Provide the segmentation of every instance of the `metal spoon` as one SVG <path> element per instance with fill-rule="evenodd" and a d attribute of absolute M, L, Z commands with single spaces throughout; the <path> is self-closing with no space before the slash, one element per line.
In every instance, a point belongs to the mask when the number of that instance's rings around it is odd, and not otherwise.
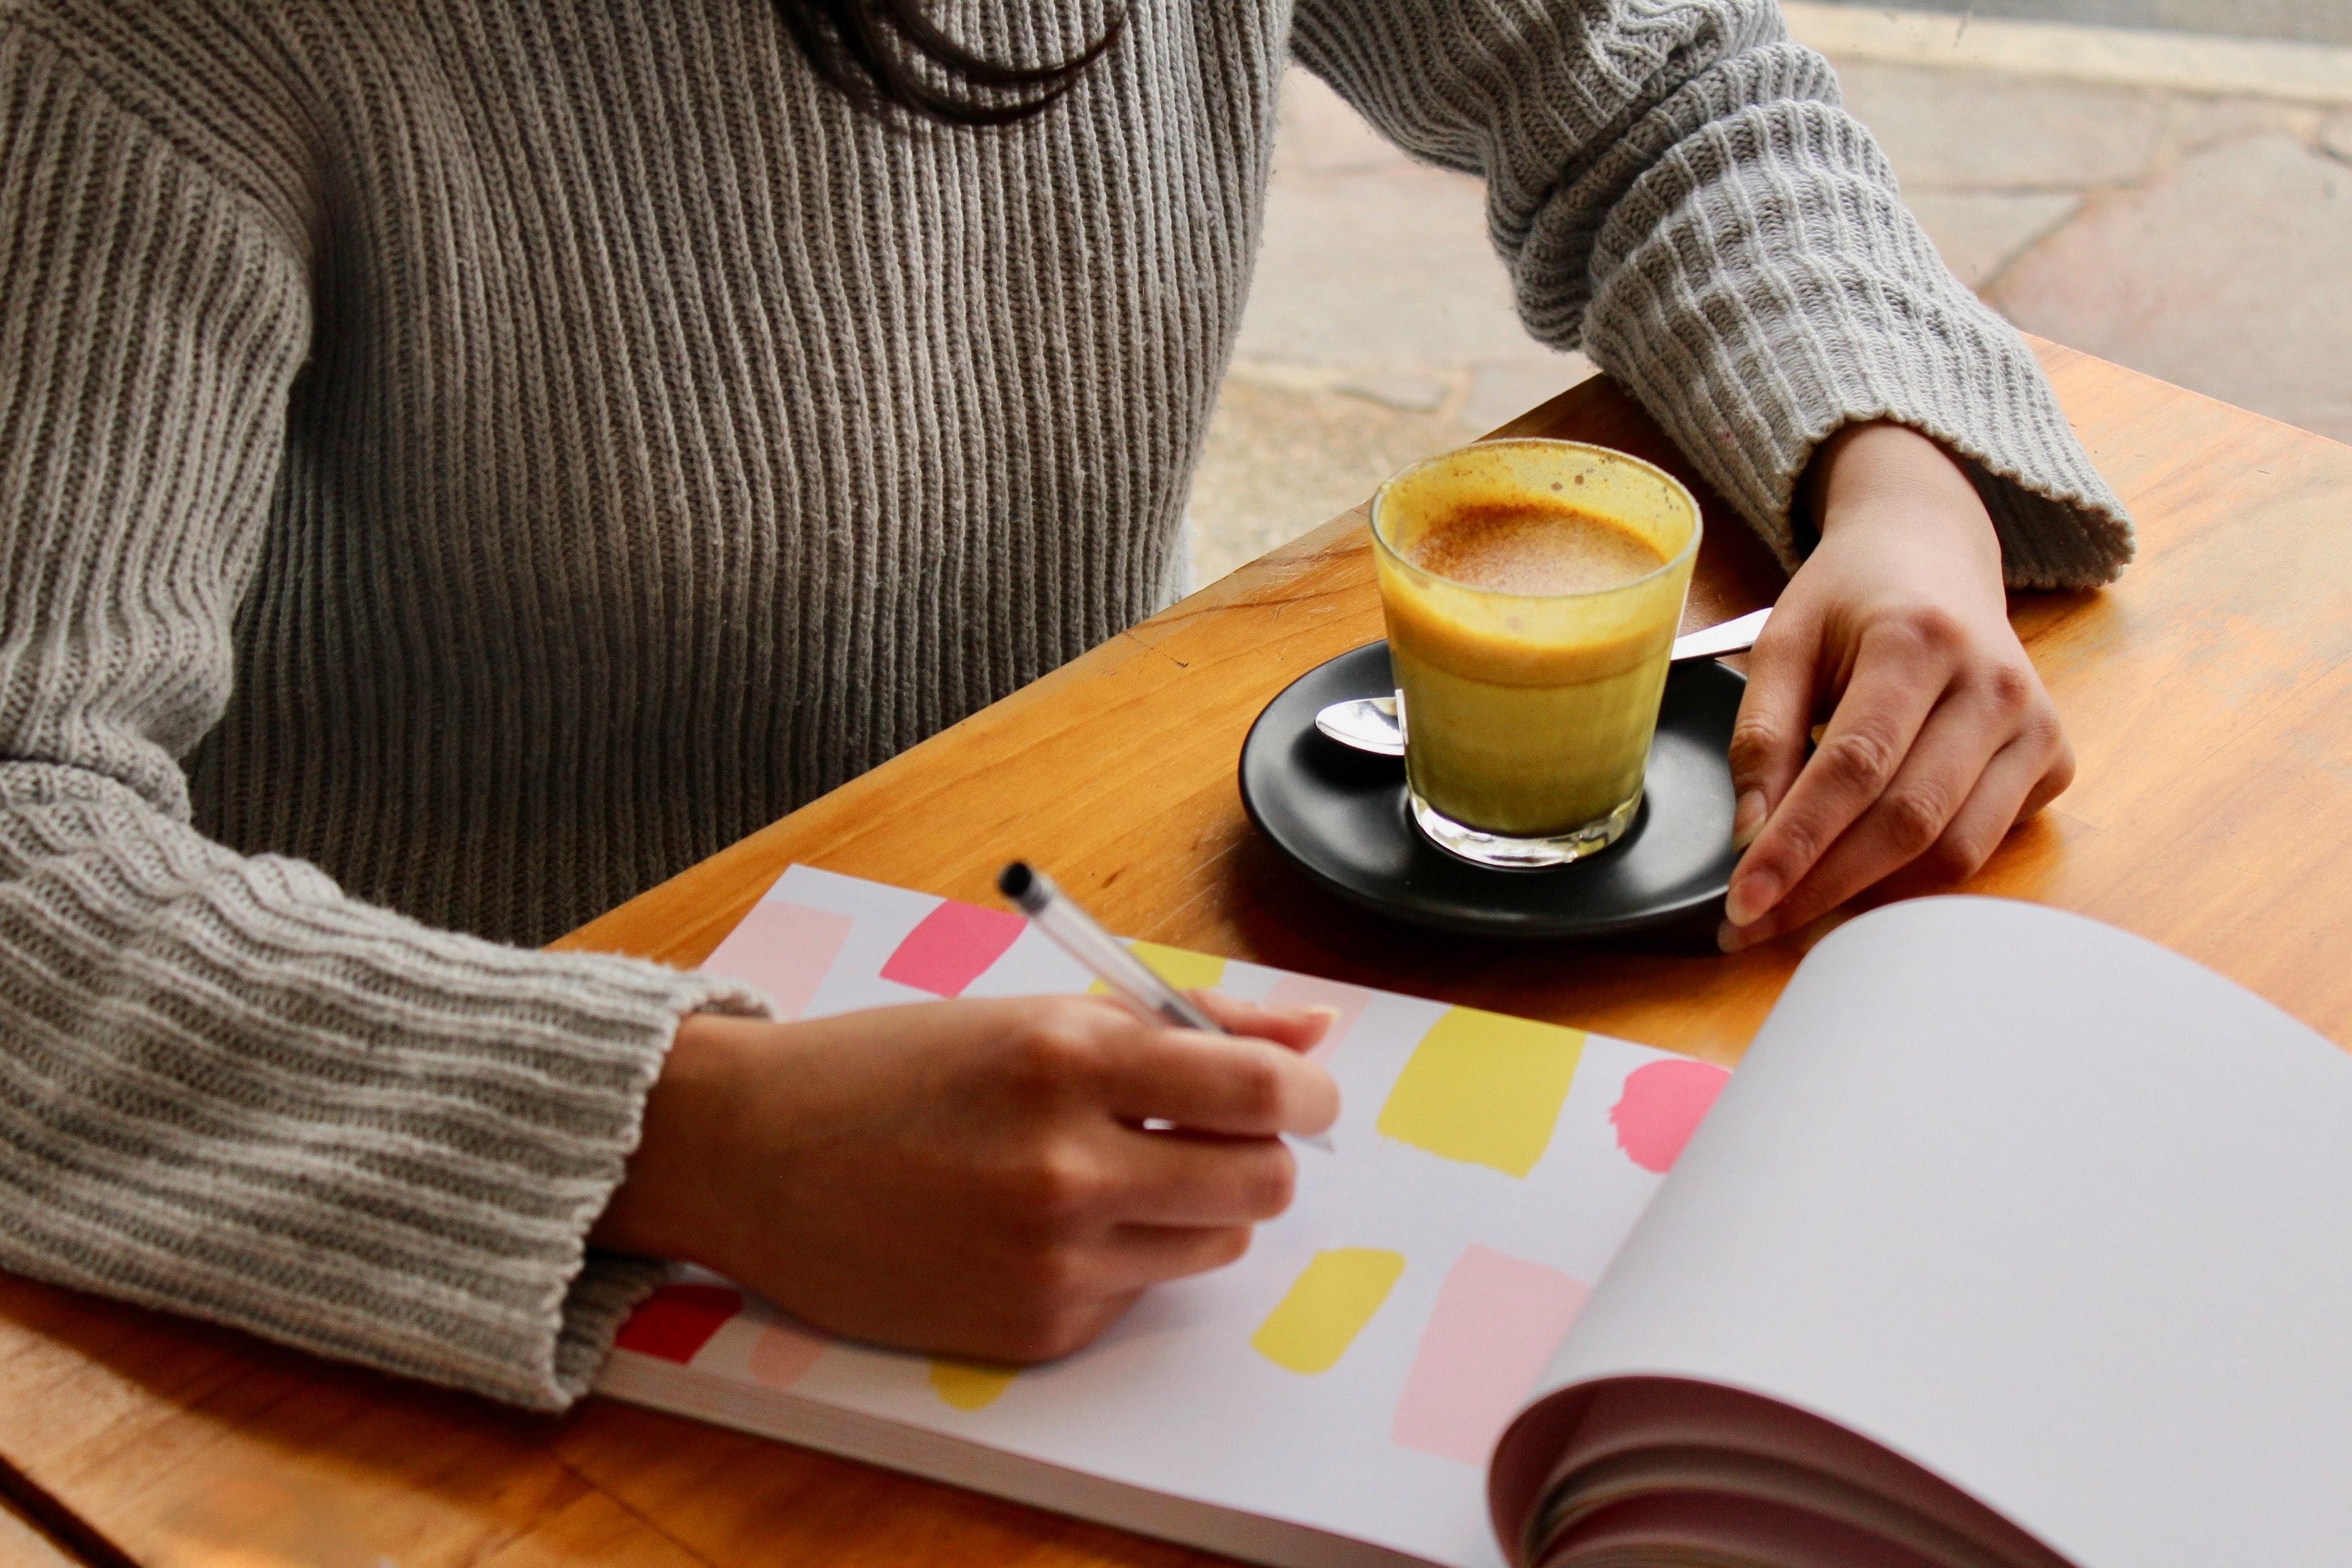
<path fill-rule="evenodd" d="M 1381 755 L 1402 756 L 1404 745 L 1393 695 L 1345 700 L 1326 706 L 1317 714 L 1316 726 L 1328 738 L 1355 749 Z M 1674 662 L 1715 658 L 1746 650 L 1753 646 L 1770 614 L 1769 607 L 1677 637 L 1669 655 Z"/>

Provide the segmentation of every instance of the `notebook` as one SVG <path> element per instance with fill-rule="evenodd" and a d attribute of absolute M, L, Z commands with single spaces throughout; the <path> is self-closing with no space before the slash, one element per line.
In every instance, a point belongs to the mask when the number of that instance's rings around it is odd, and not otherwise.
<path fill-rule="evenodd" d="M 1267 1564 L 1716 1564 L 1795 1568 L 2322 1564 L 2352 1557 L 2352 1065 L 2327 1041 L 2230 983 L 2135 937 L 2037 906 L 1957 897 L 1897 904 L 1849 921 L 1809 954 L 1737 1073 L 1634 1043 L 1139 942 L 1134 951 L 1177 984 L 1341 1010 L 1322 1055 L 1344 1096 L 1331 1154 L 1300 1149 L 1297 1201 L 1234 1266 L 1154 1290 L 1097 1343 L 1057 1363 L 1015 1371 L 831 1341 L 719 1278 L 683 1269 L 626 1324 L 599 1388 L 629 1399 Z M 715 952 L 707 967 L 760 986 L 789 1017 L 934 998 L 1087 990 L 1091 979 L 1015 916 L 794 866 Z"/>

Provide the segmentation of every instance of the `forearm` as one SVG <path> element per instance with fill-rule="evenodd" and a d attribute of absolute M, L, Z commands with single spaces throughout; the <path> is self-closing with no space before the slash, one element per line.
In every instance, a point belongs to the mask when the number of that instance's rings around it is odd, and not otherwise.
<path fill-rule="evenodd" d="M 1790 521 L 1791 496 L 1818 441 L 1847 424 L 1890 418 L 1928 434 L 1960 458 L 2000 532 L 2012 585 L 2081 585 L 2110 579 L 2131 554 L 2129 521 L 2074 437 L 2034 358 L 2018 335 L 1954 279 L 1901 200 L 1893 174 L 1866 131 L 1840 107 L 1834 76 L 1822 58 L 1791 43 L 1771 0 L 1690 0 L 1666 7 L 1613 0 L 1552 0 L 1523 16 L 1465 3 L 1408 6 L 1394 0 L 1302 0 L 1296 49 L 1391 135 L 1420 153 L 1478 172 L 1487 180 L 1490 226 L 1531 331 L 1559 347 L 1580 347 L 1637 395 L 1719 491 L 1793 567 L 1803 552 Z"/>

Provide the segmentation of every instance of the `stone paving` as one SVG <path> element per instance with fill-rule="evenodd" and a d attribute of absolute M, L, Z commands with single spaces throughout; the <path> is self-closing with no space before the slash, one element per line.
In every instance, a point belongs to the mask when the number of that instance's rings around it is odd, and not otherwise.
<path fill-rule="evenodd" d="M 1917 9 L 1982 17 L 2010 17 L 2215 35 L 2352 44 L 2352 10 L 2340 0 L 1906 0 L 1907 5 Z M 1875 0 L 1838 0 L 1843 4 L 1861 6 L 1874 4 Z"/>
<path fill-rule="evenodd" d="M 2036 82 L 1895 66 L 1845 65 L 1841 70 L 1850 105 L 1879 138 L 1904 180 L 1907 197 L 1958 274 L 2020 327 L 2338 439 L 2352 440 L 2352 110 L 2251 99 L 2215 99 L 2118 87 Z"/>
<path fill-rule="evenodd" d="M 2352 51 L 2340 100 L 2301 94 L 2218 93 L 1973 68 L 1948 68 L 1835 56 L 1849 104 L 1885 144 L 1914 207 L 1960 277 L 2023 328 L 2324 434 L 2352 442 Z M 1487 244 L 1478 183 L 1412 163 L 1372 132 L 1321 83 L 1295 70 L 1286 88 L 1259 274 L 1192 497 L 1194 580 L 1204 583 L 1362 500 L 1385 474 L 1419 456 L 1468 440 L 1590 373 L 1585 361 L 1538 346 L 1517 323 L 1502 268 Z"/>

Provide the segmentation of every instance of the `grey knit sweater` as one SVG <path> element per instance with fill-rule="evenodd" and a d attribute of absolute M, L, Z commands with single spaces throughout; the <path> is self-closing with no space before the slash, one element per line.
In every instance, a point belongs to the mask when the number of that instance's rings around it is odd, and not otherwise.
<path fill-rule="evenodd" d="M 1789 44 L 1771 0 L 1139 0 L 1118 46 L 1064 105 L 1008 132 L 961 132 L 861 119 L 813 79 L 766 0 L 0 0 L 0 1267 L 229 1322 L 310 1349 L 551 1407 L 583 1388 L 646 1266 L 586 1253 L 583 1237 L 624 1170 L 646 1091 L 682 1011 L 758 1005 L 691 973 L 527 950 L 1112 635 L 1163 601 L 1186 488 L 1250 278 L 1281 68 L 1295 55 L 1415 154 L 1486 177 L 1492 232 L 1535 334 L 1585 350 L 1631 387 L 1784 555 L 1790 487 L 1816 440 L 1846 420 L 1891 413 L 1974 458 L 2018 584 L 2099 583 L 2128 556 L 2129 531 L 2020 342 L 1938 264 L 1821 58 Z M 992 51 L 1043 59 L 1100 28 L 1105 0 L 958 0 L 941 15 Z"/>

